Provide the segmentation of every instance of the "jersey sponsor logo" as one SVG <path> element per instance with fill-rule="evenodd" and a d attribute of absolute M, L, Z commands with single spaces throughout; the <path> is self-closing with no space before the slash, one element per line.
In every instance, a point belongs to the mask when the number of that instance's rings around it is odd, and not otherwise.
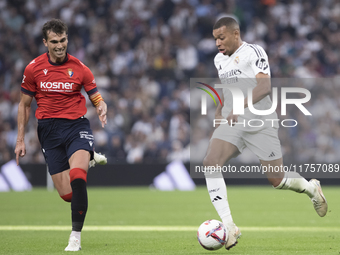
<path fill-rule="evenodd" d="M 221 74 L 220 73 L 220 78 L 228 78 L 242 74 L 241 70 L 239 69 L 234 69 L 229 71 L 228 71 Z"/>
<path fill-rule="evenodd" d="M 26 76 L 24 74 L 23 76 L 22 83 L 25 83 L 25 80 Z"/>
<path fill-rule="evenodd" d="M 259 58 L 256 62 L 255 64 L 258 68 L 262 70 L 266 70 L 268 67 L 268 65 L 266 59 L 262 58 Z"/>
<path fill-rule="evenodd" d="M 239 64 L 240 60 L 238 55 L 234 60 L 235 64 Z"/>
<path fill-rule="evenodd" d="M 74 73 L 72 70 L 72 69 L 69 68 L 67 72 L 67 74 L 71 79 Z"/>
<path fill-rule="evenodd" d="M 43 71 L 45 75 L 47 74 L 48 70 L 46 69 L 43 70 Z"/>
<path fill-rule="evenodd" d="M 73 85 L 74 83 L 55 82 L 40 82 L 40 89 L 43 90 L 49 89 L 49 90 L 53 89 L 54 90 L 61 90 L 59 91 L 66 90 L 73 90 Z"/>
<path fill-rule="evenodd" d="M 238 75 L 242 74 L 241 70 L 239 69 L 234 69 L 227 72 L 220 74 L 219 76 L 222 83 L 227 84 L 237 83 L 238 81 Z"/>

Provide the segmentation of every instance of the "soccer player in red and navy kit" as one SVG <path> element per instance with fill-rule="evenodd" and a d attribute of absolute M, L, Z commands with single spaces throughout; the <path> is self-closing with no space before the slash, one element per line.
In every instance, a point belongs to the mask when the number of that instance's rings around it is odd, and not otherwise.
<path fill-rule="evenodd" d="M 84 116 L 87 111 L 85 104 L 85 100 L 80 91 L 84 88 L 93 104 L 103 127 L 107 122 L 106 116 L 107 106 L 97 89 L 94 77 L 89 68 L 76 58 L 67 53 L 68 37 L 68 29 L 65 23 L 57 19 L 52 19 L 43 25 L 43 42 L 49 51 L 36 58 L 28 64 L 24 72 L 21 88 L 21 98 L 18 110 L 18 133 L 15 151 L 17 163 L 19 165 L 19 157 L 25 156 L 26 150 L 24 140 L 25 130 L 29 117 L 30 108 L 33 97 L 35 97 L 38 107 L 35 114 L 38 121 L 38 135 L 42 150 L 55 186 L 62 199 L 71 203 L 72 219 L 72 231 L 65 251 L 77 251 L 81 249 L 80 236 L 88 206 L 86 183 L 89 162 L 93 157 L 94 149 L 94 140 L 89 122 Z"/>

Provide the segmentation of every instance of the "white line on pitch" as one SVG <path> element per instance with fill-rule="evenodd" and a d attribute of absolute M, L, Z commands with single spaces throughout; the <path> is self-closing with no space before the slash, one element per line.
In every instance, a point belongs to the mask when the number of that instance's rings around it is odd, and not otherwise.
<path fill-rule="evenodd" d="M 84 231 L 197 231 L 198 227 L 192 226 L 125 226 L 84 226 Z M 245 232 L 247 231 L 252 232 L 269 232 L 280 231 L 303 232 L 339 232 L 340 228 L 332 227 L 285 227 L 281 226 L 275 227 L 244 227 L 240 227 L 240 229 Z M 47 226 L 19 225 L 0 225 L 0 231 L 70 231 L 72 226 Z"/>

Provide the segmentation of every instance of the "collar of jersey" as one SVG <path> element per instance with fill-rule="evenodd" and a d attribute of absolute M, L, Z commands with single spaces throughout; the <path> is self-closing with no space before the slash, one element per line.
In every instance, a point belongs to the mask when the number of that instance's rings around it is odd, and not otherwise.
<path fill-rule="evenodd" d="M 242 47 L 246 45 L 246 42 L 243 41 L 241 45 L 239 47 L 232 55 L 240 51 Z"/>
<path fill-rule="evenodd" d="M 55 63 L 50 60 L 50 57 L 48 52 L 45 54 L 47 54 L 48 60 L 50 64 L 56 66 L 61 65 L 67 62 L 68 60 L 68 53 L 66 53 L 66 56 L 63 62 L 59 63 Z"/>

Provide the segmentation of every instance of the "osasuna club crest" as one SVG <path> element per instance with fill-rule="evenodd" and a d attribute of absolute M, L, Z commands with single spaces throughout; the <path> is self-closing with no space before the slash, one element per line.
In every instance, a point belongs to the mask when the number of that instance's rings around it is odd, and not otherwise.
<path fill-rule="evenodd" d="M 72 69 L 69 68 L 67 72 L 67 74 L 71 79 L 73 75 L 74 74 L 72 70 Z"/>

